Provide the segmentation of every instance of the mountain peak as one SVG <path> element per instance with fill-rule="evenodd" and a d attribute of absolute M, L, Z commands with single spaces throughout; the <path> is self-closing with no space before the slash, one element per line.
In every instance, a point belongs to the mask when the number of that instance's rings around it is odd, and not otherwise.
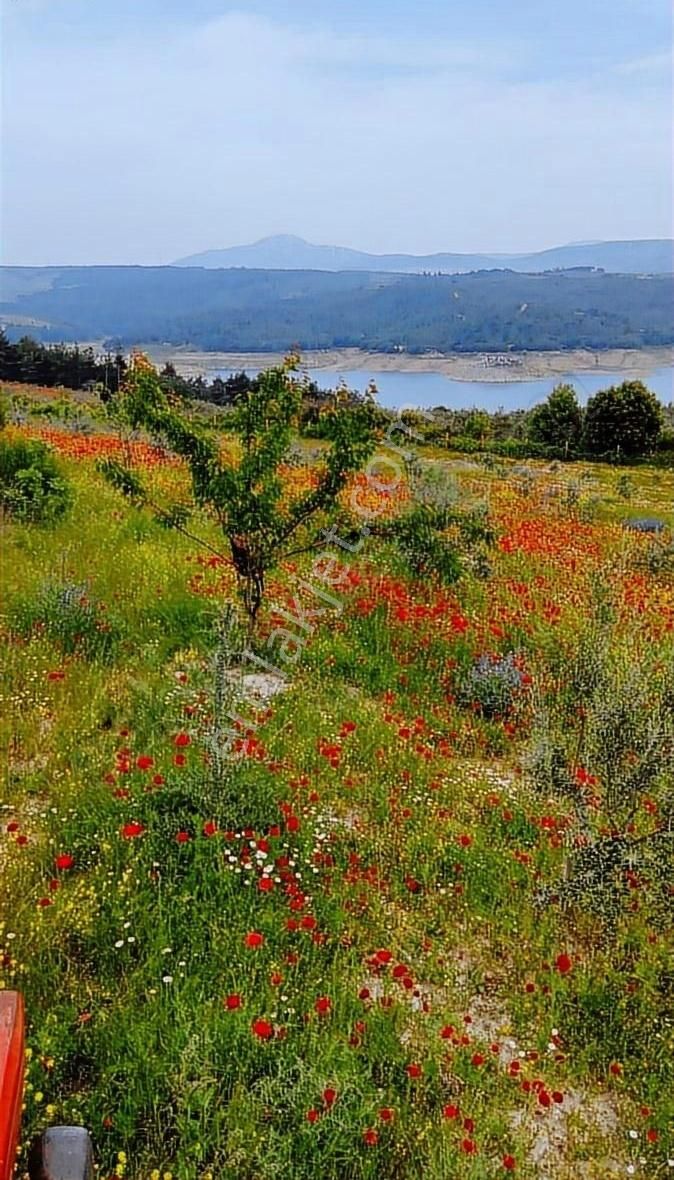
<path fill-rule="evenodd" d="M 674 269 L 674 243 L 666 238 L 624 241 L 605 241 L 568 244 L 533 253 L 516 255 L 443 253 L 421 256 L 402 254 L 377 255 L 339 246 L 313 244 L 296 235 L 280 234 L 265 237 L 251 244 L 210 251 L 180 259 L 172 265 L 210 268 L 242 268 L 282 270 L 365 271 L 374 272 L 415 273 L 426 272 L 463 273 L 476 270 L 509 269 L 521 272 L 531 272 L 578 267 L 590 267 L 613 273 L 671 273 Z"/>
<path fill-rule="evenodd" d="M 290 234 L 276 234 L 264 237 L 254 242 L 251 248 L 274 244 L 291 245 L 310 246 L 309 242 L 299 236 Z"/>

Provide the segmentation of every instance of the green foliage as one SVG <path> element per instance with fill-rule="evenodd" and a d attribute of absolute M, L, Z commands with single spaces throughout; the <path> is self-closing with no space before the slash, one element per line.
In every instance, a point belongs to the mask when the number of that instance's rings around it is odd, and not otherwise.
<path fill-rule="evenodd" d="M 583 413 L 578 402 L 574 388 L 567 384 L 561 384 L 554 388 L 544 403 L 535 407 L 531 413 L 528 423 L 528 436 L 534 442 L 561 449 L 567 454 L 578 449 L 582 435 Z"/>
<path fill-rule="evenodd" d="M 478 440 L 483 441 L 489 438 L 491 434 L 491 416 L 483 410 L 473 409 L 470 412 L 464 423 L 463 430 L 466 437 Z"/>
<path fill-rule="evenodd" d="M 674 797 L 669 767 L 674 750 L 674 683 L 672 667 L 648 667 L 636 659 L 618 666 L 609 658 L 601 625 L 595 633 L 595 648 L 586 647 L 584 668 L 580 648 L 574 669 L 577 680 L 574 700 L 583 700 L 583 725 L 578 739 L 571 746 L 568 723 L 562 714 L 541 711 L 529 759 L 529 770 L 533 783 L 543 795 L 563 798 L 575 813 L 575 830 L 562 879 L 541 892 L 541 901 L 582 906 L 604 921 L 608 931 L 614 931 L 627 906 L 635 881 L 648 901 L 654 919 L 666 913 L 671 863 L 671 843 L 674 820 Z"/>
<path fill-rule="evenodd" d="M 470 667 L 459 685 L 458 698 L 461 703 L 474 709 L 487 718 L 506 718 L 513 710 L 527 682 L 527 677 L 521 666 L 521 662 L 512 651 L 503 656 L 481 655 Z"/>
<path fill-rule="evenodd" d="M 74 340 L 116 339 L 126 344 L 157 340 L 227 351 L 283 351 L 297 343 L 302 349 L 353 347 L 420 354 L 430 350 L 475 352 L 535 349 L 633 347 L 668 344 L 674 339 L 671 313 L 674 278 L 670 275 L 590 274 L 576 271 L 528 274 L 497 270 L 463 274 L 382 276 L 365 272 L 278 271 L 227 269 L 117 267 L 50 269 L 49 287 L 18 295 L 4 306 L 39 320 L 68 326 Z M 526 315 L 518 310 L 526 302 Z"/>
<path fill-rule="evenodd" d="M 26 637 L 46 636 L 58 645 L 64 655 L 82 655 L 89 659 L 109 660 L 119 639 L 119 629 L 109 620 L 102 604 L 93 600 L 85 586 L 72 584 L 64 585 L 51 583 L 44 586 L 35 597 L 21 600 L 13 605 L 9 615 L 10 626 L 12 630 Z"/>
<path fill-rule="evenodd" d="M 613 386 L 594 395 L 588 402 L 585 413 L 583 435 L 583 446 L 591 455 L 603 455 L 617 453 L 626 457 L 633 457 L 652 452 L 656 446 L 664 421 L 662 408 L 657 398 L 639 381 L 627 381 L 618 386 Z"/>
<path fill-rule="evenodd" d="M 62 516 L 70 506 L 72 499 L 71 490 L 62 472 L 50 449 L 40 441 L 21 438 L 10 439 L 3 436 L 0 440 L 0 506 L 17 519 L 34 522 L 51 522 Z"/>
<path fill-rule="evenodd" d="M 339 407 L 330 420 L 329 440 L 315 486 L 289 503 L 283 503 L 282 466 L 300 417 L 305 381 L 296 375 L 297 358 L 291 357 L 284 365 L 261 373 L 245 398 L 241 398 L 232 415 L 233 430 L 239 445 L 239 454 L 231 460 L 222 456 L 217 441 L 186 415 L 164 389 L 154 368 L 143 358 L 137 358 L 118 402 L 119 417 L 133 428 L 145 430 L 184 459 L 190 471 L 194 504 L 213 513 L 228 544 L 251 631 L 261 605 L 268 571 L 291 553 L 309 551 L 317 542 L 318 522 L 325 524 L 337 514 L 336 500 L 351 474 L 359 469 L 374 447 L 370 417 L 362 406 Z M 119 463 L 102 463 L 101 471 L 116 488 L 135 501 L 150 502 L 138 477 Z M 167 526 L 184 530 L 187 512 L 186 505 L 152 506 L 158 518 Z"/>
<path fill-rule="evenodd" d="M 623 473 L 619 477 L 616 484 L 616 491 L 621 498 L 627 501 L 631 500 L 635 491 L 635 487 L 633 482 L 627 474 Z"/>
<path fill-rule="evenodd" d="M 417 577 L 433 577 L 447 585 L 457 581 L 469 565 L 478 573 L 481 566 L 487 574 L 486 551 L 494 538 L 483 509 L 479 507 L 468 510 L 418 503 L 408 511 L 373 530 L 379 535 L 392 542 L 403 557 L 410 571 Z"/>
<path fill-rule="evenodd" d="M 46 346 L 25 335 L 14 344 L 10 341 L 4 331 L 0 328 L 0 379 L 17 382 L 25 382 L 48 387 L 62 386 L 73 389 L 98 387 L 103 398 L 119 388 L 126 370 L 126 361 L 121 353 L 97 356 L 92 348 L 81 348 L 77 345 L 54 345 Z"/>

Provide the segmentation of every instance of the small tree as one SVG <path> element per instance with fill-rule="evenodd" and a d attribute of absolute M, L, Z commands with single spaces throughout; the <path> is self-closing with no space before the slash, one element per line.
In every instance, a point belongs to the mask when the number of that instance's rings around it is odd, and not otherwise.
<path fill-rule="evenodd" d="M 583 425 L 583 414 L 573 387 L 567 384 L 560 384 L 553 389 L 545 402 L 535 406 L 529 417 L 528 428 L 529 438 L 535 442 L 562 449 L 567 453 L 576 451 L 580 444 Z"/>
<path fill-rule="evenodd" d="M 222 557 L 226 556 L 187 527 L 194 506 L 204 508 L 214 515 L 229 548 L 251 634 L 263 599 L 267 572 L 287 557 L 311 550 L 318 544 L 318 524 L 328 524 L 338 513 L 337 498 L 352 473 L 359 469 L 375 447 L 367 417 L 356 407 L 342 407 L 333 415 L 328 446 L 314 486 L 291 502 L 285 504 L 282 468 L 300 413 L 305 380 L 296 375 L 298 357 L 289 357 L 283 365 L 263 372 L 234 412 L 233 419 L 239 454 L 234 458 L 223 456 L 218 439 L 208 435 L 163 388 L 155 368 L 142 356 L 136 357 L 119 398 L 118 413 L 131 428 L 144 430 L 185 460 L 190 471 L 194 504 L 157 505 L 136 473 L 113 459 L 102 462 L 100 468 L 111 483 L 136 502 L 150 506 L 161 523 L 178 530 Z"/>
<path fill-rule="evenodd" d="M 640 381 L 628 381 L 599 392 L 588 401 L 585 415 L 583 439 L 585 449 L 596 456 L 616 451 L 627 457 L 634 457 L 652 452 L 656 445 L 664 423 L 662 406 L 654 394 Z"/>
<path fill-rule="evenodd" d="M 463 434 L 467 437 L 483 443 L 490 438 L 492 430 L 492 423 L 490 415 L 485 411 L 477 409 L 472 409 L 468 414 L 463 424 Z"/>

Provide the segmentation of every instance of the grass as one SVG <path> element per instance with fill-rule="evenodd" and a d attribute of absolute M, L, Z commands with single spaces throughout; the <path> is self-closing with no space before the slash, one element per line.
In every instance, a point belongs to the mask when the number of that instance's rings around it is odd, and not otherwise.
<path fill-rule="evenodd" d="M 666 1175 L 670 1156 L 672 1034 L 666 1020 L 670 975 L 666 921 L 648 879 L 622 884 L 620 918 L 612 933 L 590 908 L 540 905 L 539 892 L 564 874 L 575 824 L 571 799 L 537 790 L 526 770 L 541 708 L 572 754 L 581 744 L 588 683 L 601 656 L 620 669 L 638 663 L 642 677 L 673 658 L 674 579 L 648 557 L 661 540 L 629 533 L 621 523 L 632 516 L 659 516 L 672 527 L 672 473 L 640 467 L 630 471 L 629 502 L 619 493 L 615 469 L 582 465 L 551 471 L 540 464 L 452 467 L 464 495 L 487 500 L 498 535 L 488 579 L 468 574 L 452 591 L 406 578 L 387 549 L 373 544 L 347 560 L 352 574 L 336 609 L 316 619 L 282 694 L 247 709 L 239 756 L 216 775 L 211 755 L 217 617 L 234 592 L 231 572 L 123 503 L 98 477 L 93 460 L 111 441 L 31 419 L 23 430 L 48 430 L 76 491 L 72 512 L 50 528 L 4 521 L 3 626 L 6 660 L 0 730 L 7 784 L 0 799 L 0 986 L 22 989 L 30 1017 L 24 1140 L 50 1123 L 81 1122 L 91 1129 L 100 1176 L 186 1180 L 362 1180 L 483 1180 L 508 1175 L 551 1178 Z M 488 716 L 461 693 L 478 659 L 516 654 L 525 682 L 506 717 Z M 82 586 L 95 607 L 90 642 L 44 619 L 45 587 Z M 264 646 L 307 569 L 301 565 L 276 574 L 259 639 Z M 659 793 L 671 788 L 671 766 L 663 750 L 662 772 L 638 803 L 634 833 L 646 835 L 658 821 Z M 137 455 L 160 485 L 180 487 L 181 468 L 142 447 Z M 592 818 L 597 830 L 611 824 L 603 781 L 596 784 Z"/>

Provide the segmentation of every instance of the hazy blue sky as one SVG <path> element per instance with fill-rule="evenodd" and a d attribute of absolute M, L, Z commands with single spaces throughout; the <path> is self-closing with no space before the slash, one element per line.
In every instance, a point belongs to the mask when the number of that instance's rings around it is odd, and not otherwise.
<path fill-rule="evenodd" d="M 672 233 L 671 142 L 671 10 L 667 0 L 239 0 L 3 0 L 2 259 L 10 263 L 167 262 L 180 256 L 284 232 L 373 251 L 525 251 L 574 240 L 668 236 Z"/>

